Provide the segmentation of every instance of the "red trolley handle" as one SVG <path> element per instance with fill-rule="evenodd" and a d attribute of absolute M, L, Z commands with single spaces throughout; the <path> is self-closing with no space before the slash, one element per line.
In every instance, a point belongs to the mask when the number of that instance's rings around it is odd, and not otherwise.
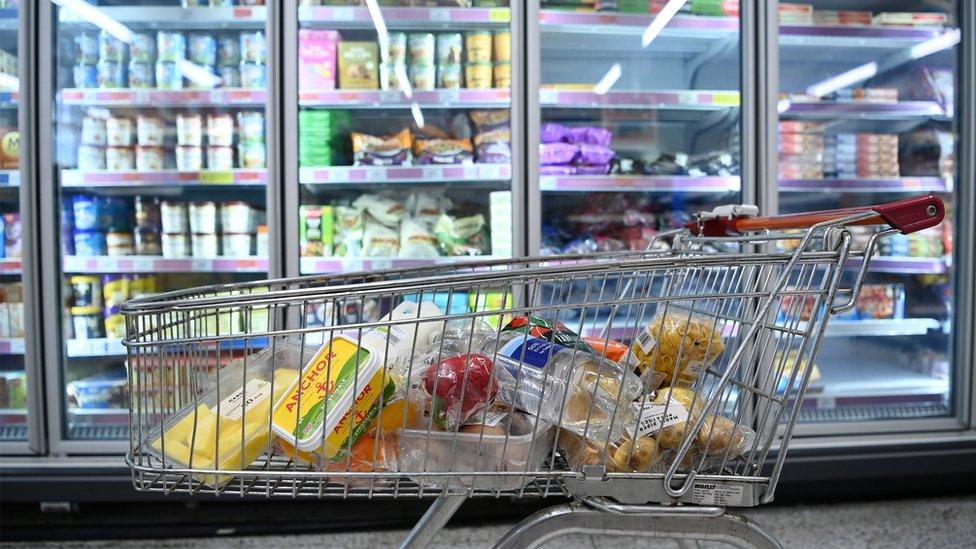
<path fill-rule="evenodd" d="M 886 224 L 898 230 L 904 235 L 935 226 L 941 223 L 945 215 L 945 206 L 941 199 L 933 195 L 905 199 L 880 205 L 829 210 L 764 217 L 730 216 L 706 218 L 688 223 L 684 226 L 696 235 L 713 237 L 720 236 L 732 236 L 747 232 L 766 230 L 795 229 L 809 228 L 819 223 L 827 222 L 861 214 L 874 213 L 870 216 L 852 221 L 844 225 L 877 225 Z"/>

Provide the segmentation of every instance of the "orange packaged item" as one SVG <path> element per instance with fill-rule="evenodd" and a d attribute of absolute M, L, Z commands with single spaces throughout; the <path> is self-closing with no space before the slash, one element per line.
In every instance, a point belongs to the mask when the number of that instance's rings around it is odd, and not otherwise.
<path fill-rule="evenodd" d="M 468 164 L 473 162 L 474 154 L 472 143 L 469 139 L 423 139 L 419 138 L 414 142 L 413 151 L 416 164 Z"/>
<path fill-rule="evenodd" d="M 351 135 L 355 166 L 385 166 L 409 164 L 411 160 L 412 136 L 409 130 L 405 128 L 395 135 L 383 137 L 360 133 L 351 133 Z"/>
<path fill-rule="evenodd" d="M 624 359 L 629 349 L 627 345 L 618 341 L 595 337 L 582 337 L 583 341 L 590 345 L 597 353 L 608 359 L 618 363 Z"/>

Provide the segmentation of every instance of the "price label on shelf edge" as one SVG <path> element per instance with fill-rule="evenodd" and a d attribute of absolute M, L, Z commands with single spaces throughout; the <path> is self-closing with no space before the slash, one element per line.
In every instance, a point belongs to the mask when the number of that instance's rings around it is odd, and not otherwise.
<path fill-rule="evenodd" d="M 489 20 L 493 22 L 505 23 L 510 21 L 510 8 L 491 8 L 489 15 Z"/>
<path fill-rule="evenodd" d="M 234 173 L 231 171 L 211 171 L 201 171 L 199 175 L 199 180 L 201 184 L 234 184 Z"/>

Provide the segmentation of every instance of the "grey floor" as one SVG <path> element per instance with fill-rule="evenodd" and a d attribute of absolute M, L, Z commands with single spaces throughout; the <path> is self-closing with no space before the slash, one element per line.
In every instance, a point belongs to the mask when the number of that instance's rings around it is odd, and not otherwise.
<path fill-rule="evenodd" d="M 750 510 L 744 514 L 767 527 L 789 548 L 848 548 L 976 548 L 976 496 L 933 499 L 902 500 L 887 502 L 857 503 L 773 507 Z M 125 541 L 109 541 L 3 544 L 10 548 L 57 547 L 88 549 L 163 549 L 190 547 L 226 547 L 248 549 L 286 548 L 291 549 L 372 549 L 396 546 L 406 531 L 390 531 L 288 536 L 235 537 L 231 535 L 217 538 Z M 511 524 L 480 527 L 450 528 L 440 533 L 431 547 L 441 549 L 488 547 L 509 529 Z M 550 549 L 576 547 L 594 549 L 653 547 L 678 547 L 675 542 L 623 537 L 602 537 L 573 535 L 555 540 L 545 546 Z"/>

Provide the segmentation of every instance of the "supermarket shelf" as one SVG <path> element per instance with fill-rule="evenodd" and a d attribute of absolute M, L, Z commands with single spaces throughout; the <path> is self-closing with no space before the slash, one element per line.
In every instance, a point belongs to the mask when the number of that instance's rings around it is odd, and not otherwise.
<path fill-rule="evenodd" d="M 781 118 L 825 119 L 848 118 L 879 120 L 901 120 L 907 118 L 940 118 L 945 117 L 946 113 L 942 106 L 935 102 L 925 101 L 906 101 L 891 103 L 869 102 L 865 101 L 831 102 L 789 102 L 786 108 L 780 114 Z"/>
<path fill-rule="evenodd" d="M 113 89 L 86 88 L 67 88 L 62 90 L 60 98 L 63 105 L 92 106 L 146 107 L 176 106 L 187 107 L 265 106 L 267 94 L 266 89 L 230 88 L 220 88 L 209 90 L 188 89 L 182 90 L 138 89 L 125 88 Z"/>
<path fill-rule="evenodd" d="M 590 91 L 550 88 L 544 88 L 539 90 L 541 106 L 549 108 L 602 108 L 625 109 L 661 109 L 707 111 L 714 111 L 740 107 L 740 96 L 738 91 L 611 91 L 604 94 L 600 94 Z"/>
<path fill-rule="evenodd" d="M 268 259 L 256 257 L 180 258 L 168 258 L 148 256 L 65 256 L 63 262 L 63 272 L 68 273 L 168 273 L 202 272 L 241 273 L 265 273 L 268 269 Z"/>
<path fill-rule="evenodd" d="M 0 170 L 0 188 L 19 187 L 20 183 L 20 170 Z"/>
<path fill-rule="evenodd" d="M 68 413 L 73 416 L 103 416 L 128 418 L 128 410 L 124 408 L 68 408 Z"/>
<path fill-rule="evenodd" d="M 168 186 L 179 185 L 187 186 L 200 185 L 247 185 L 262 186 L 266 184 L 267 174 L 266 169 L 248 169 L 189 171 L 170 170 L 148 171 L 126 170 L 111 171 L 107 170 L 89 171 L 70 169 L 61 171 L 61 187 L 140 187 L 164 185 Z"/>
<path fill-rule="evenodd" d="M 839 192 L 844 193 L 867 192 L 951 192 L 953 188 L 953 182 L 952 178 L 928 177 L 901 177 L 886 179 L 838 179 L 834 178 L 818 179 L 787 179 L 779 181 L 779 190 L 785 192 Z"/>
<path fill-rule="evenodd" d="M 410 108 L 415 104 L 422 108 L 456 109 L 507 107 L 510 103 L 512 92 L 508 89 L 445 89 L 425 91 L 413 91 L 412 97 L 408 97 L 399 90 L 337 90 L 299 91 L 299 105 L 305 107 L 334 107 L 366 109 Z"/>
<path fill-rule="evenodd" d="M 99 11 L 121 23 L 133 28 L 168 29 L 203 29 L 208 30 L 242 28 L 264 28 L 267 17 L 267 7 L 211 7 L 189 8 L 157 6 L 140 6 L 138 10 L 127 7 L 100 7 Z M 95 28 L 70 10 L 62 9 L 58 11 L 60 24 L 83 25 L 87 28 Z"/>
<path fill-rule="evenodd" d="M 70 339 L 66 341 L 66 350 L 67 356 L 72 358 L 87 357 L 96 357 L 125 356 L 126 350 L 122 344 L 120 339 L 112 338 L 95 338 L 93 339 Z"/>
<path fill-rule="evenodd" d="M 805 62 L 836 62 L 840 57 L 847 63 L 861 63 L 878 60 L 904 51 L 921 42 L 939 37 L 954 30 L 934 27 L 894 27 L 872 26 L 818 25 L 784 25 L 779 28 L 780 59 L 786 61 L 801 60 Z"/>
<path fill-rule="evenodd" d="M 0 355 L 23 355 L 25 351 L 25 344 L 23 338 L 0 338 Z"/>
<path fill-rule="evenodd" d="M 436 29 L 499 28 L 507 28 L 510 21 L 510 10 L 506 8 L 408 8 L 382 7 L 382 14 L 388 28 L 392 30 L 408 30 L 415 29 L 432 30 Z M 299 22 L 305 27 L 320 27 L 332 29 L 375 29 L 367 7 L 330 7 L 300 6 L 298 14 Z"/>
<path fill-rule="evenodd" d="M 431 183 L 508 181 L 511 177 L 511 166 L 507 164 L 471 164 L 469 165 L 434 165 L 412 166 L 362 167 L 337 167 L 303 168 L 299 169 L 299 182 L 303 184 L 384 183 Z"/>
<path fill-rule="evenodd" d="M 501 258 L 490 256 L 450 256 L 434 258 L 327 258 L 304 257 L 300 259 L 301 274 L 323 274 L 349 272 L 368 271 L 380 269 L 425 267 L 434 265 L 457 264 L 474 261 L 488 261 Z"/>
<path fill-rule="evenodd" d="M 5 107 L 17 107 L 19 103 L 19 92 L 13 91 L 0 91 L 0 108 Z"/>
<path fill-rule="evenodd" d="M 22 271 L 21 258 L 0 258 L 0 275 L 19 275 Z"/>
<path fill-rule="evenodd" d="M 889 256 L 876 256 L 871 259 L 869 270 L 873 272 L 910 274 L 943 274 L 947 271 L 949 263 L 948 258 L 897 257 Z M 860 260 L 855 259 L 848 262 L 847 268 L 860 268 Z"/>
<path fill-rule="evenodd" d="M 540 176 L 540 188 L 545 191 L 571 191 L 584 192 L 588 191 L 649 192 L 738 192 L 740 188 L 740 180 L 738 176 L 722 177 L 656 176 L 588 176 L 579 175 L 575 176 Z"/>
<path fill-rule="evenodd" d="M 804 399 L 804 406 L 831 407 L 854 406 L 872 404 L 917 404 L 941 401 L 949 390 L 950 381 L 893 364 L 885 360 L 866 353 L 857 357 L 856 363 L 838 356 L 822 355 L 816 362 L 822 378 L 810 387 L 815 392 Z"/>

